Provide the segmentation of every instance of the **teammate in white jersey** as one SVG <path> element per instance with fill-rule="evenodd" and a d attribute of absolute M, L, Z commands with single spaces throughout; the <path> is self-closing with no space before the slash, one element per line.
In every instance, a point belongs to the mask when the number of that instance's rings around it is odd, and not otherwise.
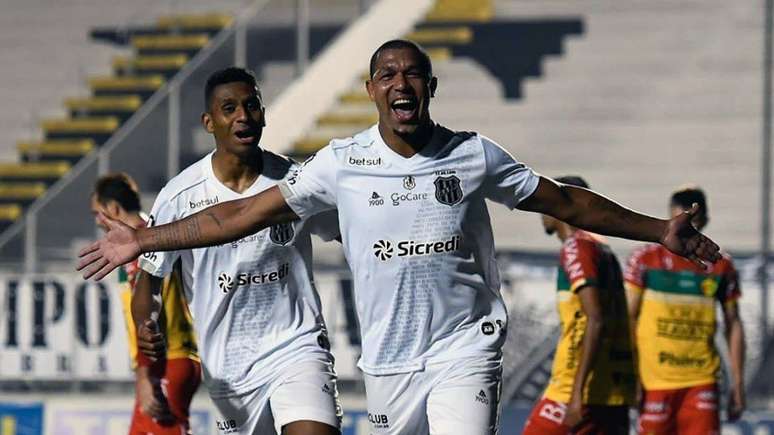
<path fill-rule="evenodd" d="M 332 212 L 247 233 L 243 238 L 213 247 L 143 254 L 139 263 L 146 272 L 139 279 L 132 310 L 146 320 L 155 307 L 150 294 L 156 293 L 162 277 L 168 275 L 177 259 L 182 258 L 183 276 L 200 348 L 205 382 L 211 397 L 222 416 L 216 423 L 220 433 L 259 435 L 272 433 L 294 435 L 326 435 L 339 433 L 340 419 L 335 375 L 319 299 L 312 280 L 312 249 L 310 236 L 312 232 L 327 240 L 339 236 L 336 215 Z M 172 222 L 222 202 L 248 197 L 271 188 L 298 168 L 290 159 L 260 149 L 258 145 L 264 125 L 264 110 L 254 76 L 242 68 L 227 68 L 211 75 L 205 88 L 206 112 L 202 116 L 203 126 L 215 137 L 216 149 L 172 179 L 160 192 L 152 209 L 153 224 Z M 153 356 L 158 336 L 151 331 L 152 322 L 147 320 L 139 332 L 147 351 Z"/>
<path fill-rule="evenodd" d="M 716 261 L 718 247 L 689 224 L 694 210 L 668 221 L 635 213 L 587 189 L 559 184 L 533 172 L 490 140 L 475 133 L 454 132 L 432 122 L 428 107 L 437 85 L 428 55 L 412 41 L 397 40 L 385 43 L 373 54 L 367 89 L 379 112 L 379 124 L 353 137 L 332 142 L 310 159 L 296 176 L 252 198 L 223 203 L 181 221 L 161 227 L 134 230 L 115 222 L 104 238 L 82 251 L 79 268 L 98 278 L 142 252 L 220 244 L 278 223 L 338 208 L 344 250 L 354 276 L 357 306 L 361 327 L 363 353 L 359 365 L 365 373 L 368 408 L 374 434 L 484 435 L 496 433 L 501 372 L 501 348 L 507 321 L 494 256 L 493 237 L 485 199 L 544 214 L 597 233 L 662 243 L 672 250 L 697 260 Z"/>

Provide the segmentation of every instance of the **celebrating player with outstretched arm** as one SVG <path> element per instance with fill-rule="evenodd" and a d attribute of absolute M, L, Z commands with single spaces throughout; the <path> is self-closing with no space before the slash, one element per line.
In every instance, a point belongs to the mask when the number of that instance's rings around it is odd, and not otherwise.
<path fill-rule="evenodd" d="M 671 250 L 694 260 L 716 261 L 719 248 L 690 225 L 693 210 L 668 221 L 635 213 L 591 191 L 558 184 L 533 172 L 486 137 L 473 133 L 455 132 L 432 122 L 428 107 L 437 85 L 428 55 L 412 41 L 394 40 L 380 46 L 372 56 L 366 87 L 379 112 L 378 124 L 348 139 L 334 140 L 309 160 L 297 175 L 255 196 L 220 204 L 173 224 L 136 230 L 114 222 L 110 233 L 81 253 L 84 276 L 98 278 L 141 253 L 214 245 L 234 240 L 272 225 L 337 208 L 345 253 L 353 273 L 362 337 L 362 355 L 358 365 L 364 372 L 368 407 L 374 434 L 491 434 L 496 431 L 501 373 L 501 348 L 506 327 L 506 310 L 499 292 L 499 279 L 494 258 L 493 238 L 485 198 L 507 206 L 547 214 L 581 228 L 610 235 L 663 243 Z"/>
<path fill-rule="evenodd" d="M 330 239 L 338 236 L 338 224 L 334 211 L 310 219 L 278 224 L 263 231 L 254 231 L 231 243 L 200 249 L 181 249 L 171 252 L 155 252 L 141 256 L 140 264 L 143 269 L 133 300 L 133 311 L 138 319 L 148 321 L 153 301 L 151 297 L 179 257 L 182 263 L 188 299 L 200 344 L 205 383 L 211 398 L 221 414 L 217 424 L 219 430 L 232 434 L 334 435 L 339 433 L 340 417 L 335 374 L 318 295 L 312 281 L 311 232 Z M 215 137 L 216 149 L 172 179 L 158 195 L 151 213 L 156 224 L 171 222 L 225 201 L 246 197 L 271 188 L 296 170 L 296 164 L 286 158 L 261 149 L 259 144 L 264 124 L 264 109 L 254 76 L 242 68 L 228 68 L 211 74 L 205 88 L 205 112 L 202 116 L 203 126 Z M 147 338 L 146 351 L 151 353 L 157 340 L 143 325 L 138 331 L 141 345 Z"/>

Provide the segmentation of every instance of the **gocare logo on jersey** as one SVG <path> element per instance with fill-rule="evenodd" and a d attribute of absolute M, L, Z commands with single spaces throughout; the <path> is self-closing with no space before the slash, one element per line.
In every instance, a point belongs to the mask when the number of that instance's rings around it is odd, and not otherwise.
<path fill-rule="evenodd" d="M 238 274 L 235 279 L 225 272 L 218 275 L 218 285 L 221 290 L 226 293 L 240 286 L 259 285 L 270 283 L 277 282 L 285 278 L 289 273 L 289 263 L 283 263 L 277 270 L 269 272 L 259 272 L 255 273 L 249 272 Z"/>
<path fill-rule="evenodd" d="M 394 244 L 391 241 L 382 239 L 374 243 L 373 248 L 374 255 L 381 261 L 386 261 L 394 256 L 401 257 L 408 257 L 432 255 L 457 251 L 460 247 L 461 239 L 460 235 L 455 235 L 448 239 L 439 241 L 422 241 L 406 240 L 400 241 Z"/>
<path fill-rule="evenodd" d="M 361 166 L 366 167 L 379 166 L 383 163 L 381 157 L 373 158 L 368 158 L 366 157 L 358 158 L 350 156 L 347 161 L 349 165 L 354 166 Z"/>
<path fill-rule="evenodd" d="M 427 199 L 428 195 L 427 193 L 418 193 L 409 192 L 405 193 L 392 193 L 390 197 L 393 206 L 398 206 L 402 203 L 407 202 L 422 201 Z"/>
<path fill-rule="evenodd" d="M 191 210 L 203 207 L 211 206 L 216 204 L 220 201 L 217 195 L 213 198 L 207 198 L 200 200 L 189 200 L 189 207 Z"/>

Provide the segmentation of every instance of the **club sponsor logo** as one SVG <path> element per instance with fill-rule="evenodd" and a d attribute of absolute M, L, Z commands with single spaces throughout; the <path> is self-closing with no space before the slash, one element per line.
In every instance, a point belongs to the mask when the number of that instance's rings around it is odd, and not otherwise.
<path fill-rule="evenodd" d="M 234 284 L 233 280 L 229 275 L 224 272 L 218 276 L 218 285 L 220 289 L 224 294 L 234 289 Z"/>
<path fill-rule="evenodd" d="M 373 191 L 371 196 L 370 197 L 368 202 L 370 207 L 376 206 L 380 206 L 384 204 L 384 198 L 380 196 L 377 192 Z"/>
<path fill-rule="evenodd" d="M 222 292 L 226 293 L 239 287 L 255 285 L 261 285 L 280 281 L 287 277 L 289 273 L 290 263 L 282 263 L 277 270 L 266 272 L 247 272 L 239 273 L 235 278 L 224 272 L 218 276 L 218 285 Z"/>
<path fill-rule="evenodd" d="M 384 429 L 389 428 L 389 422 L 387 414 L 376 414 L 368 413 L 368 420 L 372 425 L 376 429 Z"/>
<path fill-rule="evenodd" d="M 228 420 L 216 420 L 216 425 L 219 432 L 226 434 L 233 433 L 237 433 L 238 426 L 235 419 L 230 419 Z"/>
<path fill-rule="evenodd" d="M 278 245 L 285 245 L 290 242 L 293 238 L 294 234 L 294 229 L 291 223 L 281 223 L 283 224 L 278 224 L 271 227 L 269 235 L 272 242 Z"/>
<path fill-rule="evenodd" d="M 450 176 L 439 176 L 434 180 L 435 190 L 435 196 L 439 203 L 452 206 L 460 202 L 463 196 L 460 180 L 455 174 Z"/>
<path fill-rule="evenodd" d="M 410 175 L 403 177 L 403 185 L 404 189 L 409 190 L 413 190 L 416 186 L 416 182 L 414 177 Z"/>
<path fill-rule="evenodd" d="M 199 200 L 189 200 L 189 208 L 192 210 L 199 208 L 212 206 L 219 203 L 219 199 L 217 195 L 213 198 L 207 198 Z"/>
<path fill-rule="evenodd" d="M 680 356 L 667 352 L 659 352 L 659 364 L 664 364 L 675 367 L 688 367 L 701 368 L 706 366 L 709 360 L 702 358 L 695 358 L 687 356 Z"/>
<path fill-rule="evenodd" d="M 475 397 L 475 401 L 479 403 L 481 403 L 485 405 L 489 405 L 489 400 L 484 390 L 480 390 L 478 394 Z"/>
<path fill-rule="evenodd" d="M 391 242 L 387 240 L 378 240 L 373 246 L 374 251 L 374 255 L 380 260 L 385 261 L 391 258 L 394 253 L 394 249 Z"/>
<path fill-rule="evenodd" d="M 379 240 L 373 244 L 374 255 L 381 261 L 386 261 L 390 259 L 394 256 L 401 257 L 410 257 L 431 255 L 454 252 L 460 249 L 461 241 L 461 237 L 457 234 L 448 239 L 437 241 L 423 241 L 405 240 L 394 243 L 386 239 Z"/>
<path fill-rule="evenodd" d="M 493 323 L 487 321 L 487 322 L 482 323 L 481 328 L 483 334 L 486 335 L 490 335 L 494 334 L 495 330 L 495 327 Z"/>
<path fill-rule="evenodd" d="M 418 193 L 409 192 L 405 193 L 392 193 L 390 196 L 391 201 L 393 206 L 398 206 L 405 202 L 410 202 L 426 200 L 429 194 L 425 193 Z"/>
<path fill-rule="evenodd" d="M 383 163 L 381 157 L 373 158 L 364 157 L 360 158 L 349 156 L 347 162 L 351 166 L 371 167 L 375 166 L 379 166 Z"/>

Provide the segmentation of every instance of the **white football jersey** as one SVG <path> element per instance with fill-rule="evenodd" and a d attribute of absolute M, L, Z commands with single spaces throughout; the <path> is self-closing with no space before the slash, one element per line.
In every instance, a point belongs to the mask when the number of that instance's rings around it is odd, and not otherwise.
<path fill-rule="evenodd" d="M 305 218 L 327 210 L 338 209 L 344 251 L 354 276 L 357 309 L 362 330 L 362 354 L 358 365 L 364 372 L 374 375 L 407 372 L 422 369 L 426 363 L 475 356 L 499 356 L 506 329 L 506 310 L 499 291 L 500 281 L 496 266 L 491 225 L 485 199 L 491 199 L 512 208 L 532 194 L 538 185 L 539 177 L 492 141 L 475 133 L 455 132 L 436 125 L 431 143 L 411 158 L 403 158 L 387 146 L 375 126 L 350 138 L 333 141 L 305 163 L 296 175 L 278 184 L 287 202 L 300 217 Z"/>
<path fill-rule="evenodd" d="M 334 211 L 308 219 L 274 226 L 236 241 L 213 247 L 179 251 L 145 253 L 140 258 L 140 266 L 150 274 L 161 277 L 168 275 L 177 259 L 181 258 L 186 295 L 194 321 L 205 380 L 212 397 L 224 397 L 248 391 L 260 384 L 276 369 L 304 357 L 307 352 L 322 352 L 330 357 L 319 297 L 312 281 L 312 247 L 310 237 L 312 232 L 327 240 L 338 236 L 338 225 Z M 293 173 L 297 165 L 285 158 L 264 150 L 262 174 L 249 189 L 240 194 L 223 185 L 213 174 L 212 152 L 174 178 L 160 191 L 151 213 L 151 225 L 163 224 L 178 220 L 219 203 L 254 195 L 275 185 L 285 177 Z"/>

